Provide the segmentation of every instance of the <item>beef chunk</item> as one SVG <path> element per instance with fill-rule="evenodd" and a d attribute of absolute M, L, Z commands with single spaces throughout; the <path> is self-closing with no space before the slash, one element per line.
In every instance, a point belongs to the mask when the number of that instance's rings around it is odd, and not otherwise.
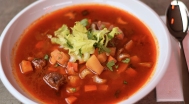
<path fill-rule="evenodd" d="M 39 69 L 43 69 L 46 65 L 46 60 L 42 59 L 34 59 L 33 61 L 32 59 L 32 64 L 34 68 L 38 70 Z"/>
<path fill-rule="evenodd" d="M 60 74 L 56 72 L 51 72 L 53 73 L 49 73 L 44 76 L 43 79 L 50 87 L 58 91 L 60 86 L 66 84 L 67 80 L 67 76 L 65 74 L 65 76 Z"/>

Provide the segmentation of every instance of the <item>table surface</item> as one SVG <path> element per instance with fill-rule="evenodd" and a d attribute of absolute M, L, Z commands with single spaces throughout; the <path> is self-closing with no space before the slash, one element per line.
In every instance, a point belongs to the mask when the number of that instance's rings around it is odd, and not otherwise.
<path fill-rule="evenodd" d="M 8 23 L 17 13 L 30 4 L 36 1 L 37 0 L 0 0 L 0 34 L 1 34 L 3 30 Z M 165 15 L 166 9 L 169 5 L 169 3 L 173 0 L 140 0 L 143 2 L 153 9 L 158 15 Z M 10 94 L 4 86 L 0 80 L 0 104 L 21 104 L 21 102 L 20 102 Z M 154 88 L 147 96 L 146 96 L 138 102 L 135 104 L 181 104 L 184 102 L 156 102 L 156 92 Z M 189 9 L 189 0 L 182 0 L 186 5 Z"/>

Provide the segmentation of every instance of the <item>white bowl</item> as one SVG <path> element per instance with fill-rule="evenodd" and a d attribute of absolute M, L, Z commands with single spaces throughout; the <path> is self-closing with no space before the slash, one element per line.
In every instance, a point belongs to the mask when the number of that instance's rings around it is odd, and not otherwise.
<path fill-rule="evenodd" d="M 157 42 L 158 50 L 158 56 L 156 68 L 154 71 L 152 76 L 150 77 L 148 82 L 138 91 L 130 97 L 123 101 L 119 103 L 124 104 L 129 104 L 134 103 L 142 98 L 148 94 L 151 90 L 155 88 L 155 87 L 162 77 L 166 71 L 170 57 L 171 44 L 170 41 L 169 34 L 166 27 L 157 14 L 147 6 L 139 1 L 133 0 L 79 0 L 39 0 L 30 5 L 24 9 L 13 18 L 6 27 L 3 32 L 1 36 L 0 45 L 0 76 L 3 83 L 10 93 L 19 100 L 24 103 L 32 104 L 37 102 L 26 94 L 19 86 L 16 81 L 13 75 L 11 67 L 11 55 L 12 49 L 15 43 L 26 27 L 28 27 L 32 22 L 40 17 L 45 14 L 64 7 L 71 5 L 83 3 L 99 3 L 111 5 L 120 8 L 129 12 L 144 22 L 144 23 L 154 34 L 154 36 Z"/>

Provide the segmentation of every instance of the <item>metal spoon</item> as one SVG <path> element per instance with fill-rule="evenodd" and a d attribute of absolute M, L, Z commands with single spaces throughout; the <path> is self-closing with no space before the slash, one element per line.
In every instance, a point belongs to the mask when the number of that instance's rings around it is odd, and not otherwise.
<path fill-rule="evenodd" d="M 180 1 L 176 0 L 173 0 L 167 10 L 166 17 L 166 24 L 170 32 L 180 43 L 181 53 L 180 51 L 182 66 L 182 81 L 183 94 L 184 102 L 185 104 L 189 104 L 189 74 L 187 65 L 185 55 L 184 56 L 183 44 L 182 42 L 186 35 L 188 30 L 188 10 L 184 3 Z"/>

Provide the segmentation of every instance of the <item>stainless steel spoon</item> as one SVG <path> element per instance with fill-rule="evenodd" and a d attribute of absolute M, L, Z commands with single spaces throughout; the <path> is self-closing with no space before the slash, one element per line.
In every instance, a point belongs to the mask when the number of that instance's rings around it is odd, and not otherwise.
<path fill-rule="evenodd" d="M 183 92 L 184 102 L 185 104 L 189 104 L 189 74 L 187 65 L 185 55 L 184 56 L 183 44 L 182 42 L 186 35 L 188 30 L 188 10 L 184 3 L 180 1 L 176 0 L 173 0 L 167 10 L 166 17 L 166 24 L 170 32 L 180 43 L 181 52 L 180 53 L 181 57 L 182 73 L 182 84 Z"/>

